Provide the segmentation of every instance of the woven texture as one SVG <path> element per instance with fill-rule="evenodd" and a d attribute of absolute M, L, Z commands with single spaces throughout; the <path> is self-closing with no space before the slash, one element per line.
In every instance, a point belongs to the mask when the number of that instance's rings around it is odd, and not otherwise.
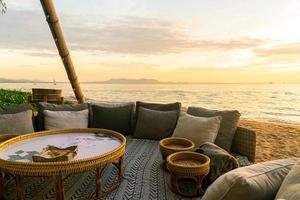
<path fill-rule="evenodd" d="M 231 148 L 232 152 L 248 157 L 249 161 L 253 163 L 255 163 L 256 147 L 256 133 L 253 131 L 252 130 L 240 127 L 238 127 L 235 134 L 232 146 Z"/>
<path fill-rule="evenodd" d="M 113 199 L 117 200 L 124 199 L 138 200 L 142 199 L 149 200 L 169 200 L 184 199 L 171 191 L 168 185 L 170 182 L 168 173 L 162 170 L 161 166 L 162 158 L 159 149 L 159 142 L 152 140 L 134 139 L 128 136 L 124 163 L 125 167 L 125 174 L 120 187 L 102 199 Z M 64 182 L 66 194 L 66 198 L 69 200 L 80 200 L 86 198 L 95 191 L 95 171 L 81 174 L 77 174 L 67 177 Z M 55 199 L 55 188 L 52 178 L 24 178 L 24 191 L 26 192 L 25 199 L 36 200 L 41 200 L 45 199 L 50 200 Z M 104 188 L 108 188 L 118 176 L 118 171 L 114 168 L 110 167 L 105 169 L 103 177 L 104 184 Z M 7 192 L 7 200 L 16 199 L 16 195 L 14 182 L 10 181 Z M 189 199 L 201 199 L 199 198 L 186 198 Z"/>

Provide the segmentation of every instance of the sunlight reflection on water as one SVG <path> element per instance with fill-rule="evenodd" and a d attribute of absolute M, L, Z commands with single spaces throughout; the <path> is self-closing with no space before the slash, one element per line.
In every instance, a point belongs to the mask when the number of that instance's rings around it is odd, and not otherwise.
<path fill-rule="evenodd" d="M 289 123 L 300 124 L 300 84 L 197 84 L 193 85 L 177 84 L 90 84 L 81 84 L 85 96 L 89 99 L 105 102 L 119 102 L 138 101 L 161 102 L 165 103 L 178 101 L 182 103 L 184 107 L 193 106 L 200 106 L 212 109 L 236 109 L 240 111 L 243 117 L 247 118 Z M 20 89 L 29 91 L 34 87 L 55 88 L 52 84 L 45 83 L 41 84 L 21 83 L 0 83 L 0 88 Z M 55 87 L 62 89 L 65 97 L 70 98 L 74 97 L 72 90 L 69 84 L 65 83 L 58 83 Z"/>

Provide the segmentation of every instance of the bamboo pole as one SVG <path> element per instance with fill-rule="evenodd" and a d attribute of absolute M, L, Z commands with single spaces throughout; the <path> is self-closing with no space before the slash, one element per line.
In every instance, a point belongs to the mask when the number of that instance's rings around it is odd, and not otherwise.
<path fill-rule="evenodd" d="M 60 56 L 64 65 L 66 71 L 70 82 L 76 97 L 78 103 L 84 103 L 84 98 L 74 67 L 71 57 L 68 50 L 59 21 L 54 5 L 52 0 L 40 0 L 43 9 L 50 29 L 56 45 Z"/>

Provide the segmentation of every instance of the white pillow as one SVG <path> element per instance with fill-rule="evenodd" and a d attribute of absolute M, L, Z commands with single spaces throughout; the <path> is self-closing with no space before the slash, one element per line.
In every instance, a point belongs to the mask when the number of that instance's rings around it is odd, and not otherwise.
<path fill-rule="evenodd" d="M 278 160 L 265 162 L 252 165 L 246 167 L 242 167 L 231 171 L 221 176 L 211 185 L 208 188 L 201 200 L 273 200 L 278 190 L 284 179 L 289 172 L 292 167 L 298 159 L 284 159 Z"/>
<path fill-rule="evenodd" d="M 190 140 L 194 142 L 196 146 L 197 147 L 206 142 L 209 142 L 214 143 L 215 140 L 219 130 L 221 121 L 222 118 L 219 116 L 206 118 L 208 117 L 199 117 L 193 116 L 183 112 L 180 116 L 178 120 L 177 125 L 174 131 L 173 136 L 176 137 L 182 137 Z"/>
<path fill-rule="evenodd" d="M 289 173 L 284 180 L 277 194 L 275 199 L 278 200 L 299 200 L 300 198 L 300 159 L 293 167 Z"/>
<path fill-rule="evenodd" d="M 45 130 L 61 129 L 68 128 L 87 128 L 88 126 L 88 117 L 89 113 L 88 109 L 84 109 L 86 110 L 78 111 L 55 111 L 45 110 L 43 111 L 44 117 Z"/>

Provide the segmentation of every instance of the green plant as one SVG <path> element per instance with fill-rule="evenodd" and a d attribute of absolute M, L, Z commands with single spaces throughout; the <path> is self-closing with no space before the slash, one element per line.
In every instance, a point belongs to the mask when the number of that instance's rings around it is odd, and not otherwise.
<path fill-rule="evenodd" d="M 19 104 L 26 103 L 29 95 L 31 95 L 31 93 L 29 92 L 25 92 L 18 90 L 12 90 L 4 89 L 0 89 L 0 106 L 7 105 L 15 104 Z"/>

